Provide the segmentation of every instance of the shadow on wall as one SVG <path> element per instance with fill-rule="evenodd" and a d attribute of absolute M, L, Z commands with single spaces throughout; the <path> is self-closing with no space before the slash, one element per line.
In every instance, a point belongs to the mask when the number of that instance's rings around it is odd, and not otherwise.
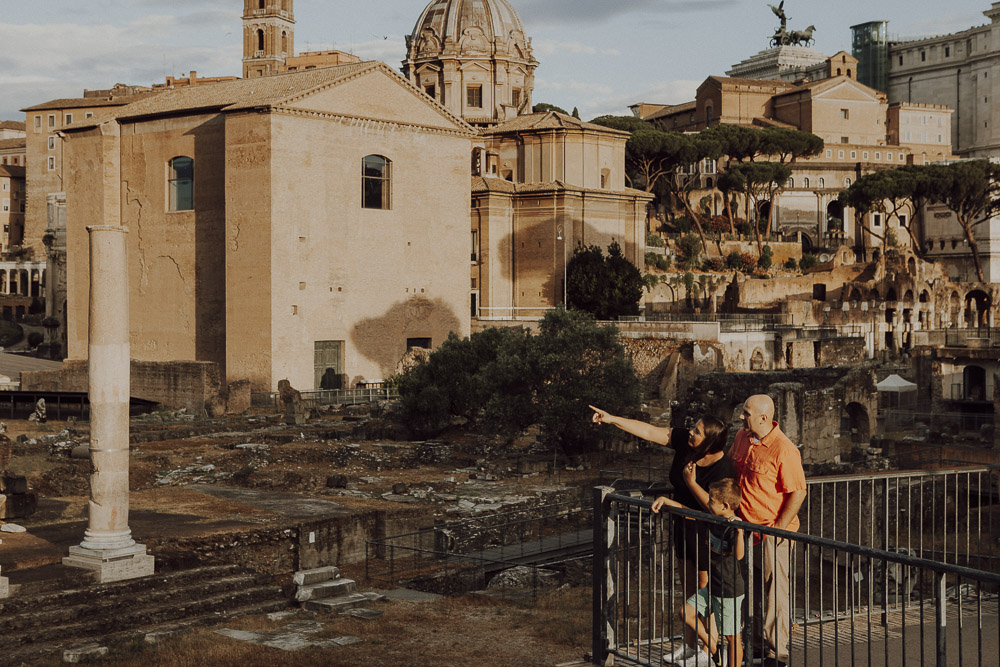
<path fill-rule="evenodd" d="M 433 347 L 440 345 L 452 331 L 460 331 L 461 322 L 450 306 L 440 299 L 430 299 L 415 295 L 406 301 L 395 304 L 381 316 L 363 319 L 353 328 L 351 339 L 355 347 L 364 357 L 378 365 L 384 378 L 394 374 L 398 363 L 406 352 L 408 339 L 429 339 Z"/>
<path fill-rule="evenodd" d="M 545 295 L 557 285 L 561 285 L 562 277 L 553 275 L 554 268 L 561 271 L 563 255 L 569 262 L 578 243 L 598 245 L 606 255 L 612 240 L 617 239 L 625 251 L 625 239 L 615 234 L 605 234 L 578 217 L 570 219 L 563 218 L 557 223 L 553 222 L 553 212 L 551 206 L 540 206 L 536 209 L 519 209 L 514 233 L 504 233 L 500 239 L 493 257 L 498 266 L 501 277 L 509 281 L 512 277 L 512 267 L 516 265 L 519 279 L 525 279 L 533 270 L 545 280 L 539 287 Z M 528 225 L 525 217 L 538 215 L 541 219 Z M 584 232 L 578 238 L 577 231 L 582 228 Z M 558 227 L 563 228 L 560 240 Z"/>

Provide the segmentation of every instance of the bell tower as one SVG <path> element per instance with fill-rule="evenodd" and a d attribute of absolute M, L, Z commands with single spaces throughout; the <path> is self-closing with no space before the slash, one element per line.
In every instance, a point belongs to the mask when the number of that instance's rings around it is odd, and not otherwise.
<path fill-rule="evenodd" d="M 245 6 L 242 18 L 244 31 L 243 68 L 243 78 L 250 78 L 275 74 L 281 71 L 287 57 L 294 55 L 294 29 L 293 0 L 244 0 Z"/>

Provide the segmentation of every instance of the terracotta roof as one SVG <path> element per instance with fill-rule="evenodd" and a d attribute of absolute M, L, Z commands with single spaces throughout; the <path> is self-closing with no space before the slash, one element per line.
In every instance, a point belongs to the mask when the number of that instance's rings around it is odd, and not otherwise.
<path fill-rule="evenodd" d="M 780 80 L 763 80 L 743 78 L 737 78 L 717 76 L 713 75 L 708 77 L 706 81 L 711 80 L 724 84 L 745 85 L 754 85 L 764 87 L 791 88 L 797 87 L 796 84 Z"/>
<path fill-rule="evenodd" d="M 589 130 L 626 136 L 630 136 L 630 132 L 616 130 L 600 125 L 586 122 L 571 116 L 552 111 L 538 113 L 524 114 L 484 131 L 484 135 L 502 134 L 538 130 L 564 129 Z"/>
<path fill-rule="evenodd" d="M 7 177 L 25 179 L 25 167 L 17 165 L 0 165 L 0 175 L 7 176 Z"/>
<path fill-rule="evenodd" d="M 753 125 L 763 127 L 769 127 L 789 129 L 795 130 L 799 129 L 797 126 L 774 119 L 763 117 L 754 117 L 752 123 Z"/>
<path fill-rule="evenodd" d="M 0 150 L 9 150 L 26 149 L 26 138 L 18 138 L 5 139 L 0 139 Z"/>
<path fill-rule="evenodd" d="M 371 61 L 285 73 L 268 76 L 231 81 L 167 90 L 134 103 L 116 112 L 115 116 L 120 119 L 174 113 L 202 109 L 231 110 L 270 107 L 372 68 L 378 67 L 379 63 Z"/>
<path fill-rule="evenodd" d="M 680 113 L 696 109 L 697 105 L 697 101 L 691 101 L 679 105 L 667 106 L 656 112 L 650 115 L 645 119 L 650 121 L 670 116 L 676 113 Z"/>
<path fill-rule="evenodd" d="M 111 99 L 95 97 L 79 98 L 58 99 L 21 109 L 24 112 L 47 110 L 86 108 L 117 107 L 123 106 L 158 93 L 154 92 L 148 92 L 129 96 L 115 97 Z"/>
<path fill-rule="evenodd" d="M 18 121 L 9 120 L 7 121 L 0 121 L 0 130 L 14 130 L 25 131 L 26 127 L 24 122 Z"/>

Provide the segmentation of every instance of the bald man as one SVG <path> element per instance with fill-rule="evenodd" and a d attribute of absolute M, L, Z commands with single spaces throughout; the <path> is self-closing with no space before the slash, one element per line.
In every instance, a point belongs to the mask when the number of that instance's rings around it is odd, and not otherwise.
<path fill-rule="evenodd" d="M 744 425 L 737 433 L 730 453 L 742 494 L 739 513 L 745 521 L 792 531 L 799 528 L 798 512 L 807 494 L 805 477 L 798 448 L 782 433 L 774 418 L 774 402 L 768 395 L 753 395 L 745 401 L 740 417 Z M 756 548 L 754 563 L 760 563 L 764 606 L 763 637 L 768 659 L 764 665 L 783 665 L 788 659 L 790 625 L 789 566 L 792 544 L 787 540 L 766 536 Z"/>

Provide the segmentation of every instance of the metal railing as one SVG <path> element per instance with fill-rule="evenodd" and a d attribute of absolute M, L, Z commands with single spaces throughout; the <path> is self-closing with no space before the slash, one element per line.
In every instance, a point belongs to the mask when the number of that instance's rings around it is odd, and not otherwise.
<path fill-rule="evenodd" d="M 996 416 L 992 413 L 923 411 L 902 409 L 882 409 L 878 411 L 877 431 L 882 434 L 898 431 L 912 431 L 922 425 L 936 431 L 951 430 L 957 433 L 962 432 L 982 432 L 982 427 L 995 425 Z"/>
<path fill-rule="evenodd" d="M 982 569 L 1000 569 L 1000 523 L 999 466 L 971 466 L 949 465 L 940 469 L 814 477 L 807 480 L 808 495 L 799 512 L 800 531 L 811 535 L 889 551 L 901 549 L 925 558 Z M 600 471 L 601 484 L 611 485 L 613 480 L 632 480 L 635 488 L 666 482 L 670 469 L 648 465 Z"/>
<path fill-rule="evenodd" d="M 372 387 L 349 389 L 308 391 L 300 392 L 301 401 L 315 405 L 328 405 L 341 404 L 350 405 L 368 403 L 399 398 L 398 390 L 393 387 L 376 386 Z M 251 406 L 256 407 L 271 407 L 276 409 L 280 407 L 279 394 L 274 392 L 251 394 Z"/>
<path fill-rule="evenodd" d="M 576 500 L 524 508 L 442 523 L 425 529 L 368 541 L 366 545 L 366 578 L 390 585 L 403 585 L 418 588 L 428 588 L 436 592 L 456 593 L 483 587 L 495 573 L 518 566 L 530 568 L 533 573 L 531 589 L 537 589 L 539 570 L 567 561 L 589 557 L 592 546 L 590 507 Z"/>
<path fill-rule="evenodd" d="M 696 519 L 701 527 L 717 526 L 743 529 L 746 542 L 744 563 L 737 563 L 734 554 L 695 566 L 716 575 L 719 569 L 743 573 L 747 580 L 744 622 L 726 639 L 743 648 L 741 664 L 751 665 L 755 648 L 782 644 L 754 623 L 752 610 L 759 608 L 765 596 L 758 567 L 765 557 L 775 557 L 780 544 L 791 545 L 787 594 L 781 598 L 789 612 L 777 615 L 789 634 L 787 665 L 995 665 L 1000 643 L 1000 628 L 996 624 L 1000 575 L 904 553 L 734 521 L 698 512 L 667 508 L 653 515 L 649 500 L 613 493 L 607 487 L 594 490 L 593 657 L 594 664 L 657 665 L 682 645 L 684 628 L 678 615 L 695 589 L 678 570 L 670 549 L 675 522 Z M 753 533 L 773 538 L 753 547 Z"/>
<path fill-rule="evenodd" d="M 1000 329 L 984 327 L 982 328 L 954 328 L 944 329 L 945 343 L 947 347 L 992 348 L 1000 347 Z"/>

